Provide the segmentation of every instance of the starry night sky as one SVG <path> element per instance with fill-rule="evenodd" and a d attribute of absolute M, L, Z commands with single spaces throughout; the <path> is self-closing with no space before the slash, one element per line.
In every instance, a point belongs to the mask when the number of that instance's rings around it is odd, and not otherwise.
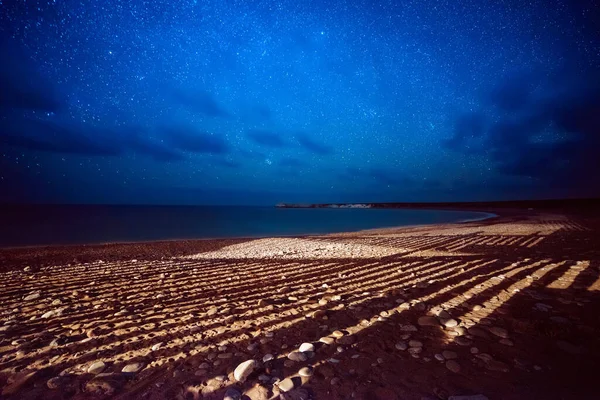
<path fill-rule="evenodd" d="M 600 43 L 597 4 L 551 0 L 527 1 L 294 1 L 162 0 L 44 1 L 0 0 L 0 202 L 174 204 L 272 204 L 276 202 L 463 201 L 600 196 Z"/>

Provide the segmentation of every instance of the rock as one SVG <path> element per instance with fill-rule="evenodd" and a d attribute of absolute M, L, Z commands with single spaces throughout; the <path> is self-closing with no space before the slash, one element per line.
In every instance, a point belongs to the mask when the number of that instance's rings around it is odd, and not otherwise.
<path fill-rule="evenodd" d="M 61 386 L 61 377 L 53 377 L 47 381 L 47 387 L 50 389 L 59 389 Z"/>
<path fill-rule="evenodd" d="M 397 343 L 396 343 L 395 347 L 396 349 L 404 351 L 405 350 L 409 347 L 408 346 L 405 342 L 401 341 Z"/>
<path fill-rule="evenodd" d="M 447 360 L 445 364 L 446 368 L 452 372 L 457 373 L 459 373 L 461 369 L 459 363 L 454 360 Z"/>
<path fill-rule="evenodd" d="M 456 352 L 447 350 L 444 350 L 442 353 L 443 357 L 447 360 L 455 359 L 459 357 L 458 356 Z"/>
<path fill-rule="evenodd" d="M 437 318 L 433 316 L 423 316 L 419 317 L 417 322 L 419 326 L 439 326 L 440 324 Z"/>
<path fill-rule="evenodd" d="M 340 338 L 336 340 L 337 343 L 343 345 L 351 345 L 355 343 L 356 343 L 357 340 L 355 335 L 349 335 Z"/>
<path fill-rule="evenodd" d="M 467 331 L 470 335 L 483 338 L 489 338 L 489 334 L 484 330 L 480 328 L 476 327 L 471 327 L 473 328 L 469 328 Z"/>
<path fill-rule="evenodd" d="M 410 340 L 409 342 L 409 346 L 412 347 L 417 347 L 419 348 L 423 346 L 422 342 L 417 340 Z"/>
<path fill-rule="evenodd" d="M 488 329 L 488 331 L 497 336 L 505 339 L 509 337 L 508 332 L 506 329 L 500 327 L 494 326 L 493 326 Z"/>
<path fill-rule="evenodd" d="M 332 331 L 332 336 L 335 338 L 340 338 L 344 336 L 345 335 L 344 332 L 337 330 L 333 332 Z"/>
<path fill-rule="evenodd" d="M 225 393 L 223 400 L 240 400 L 242 396 L 242 395 L 237 389 L 229 387 Z"/>
<path fill-rule="evenodd" d="M 106 368 L 106 364 L 102 361 L 97 361 L 93 363 L 87 368 L 87 372 L 93 374 L 98 374 L 102 372 Z"/>
<path fill-rule="evenodd" d="M 294 387 L 294 383 L 291 378 L 286 378 L 278 383 L 277 385 L 281 392 L 288 392 L 292 390 Z"/>
<path fill-rule="evenodd" d="M 163 343 L 161 342 L 154 344 L 151 348 L 152 351 L 157 351 L 161 348 Z"/>
<path fill-rule="evenodd" d="M 234 377 L 236 381 L 240 382 L 244 382 L 250 374 L 251 375 L 254 370 L 257 366 L 257 362 L 252 359 L 243 362 L 238 365 L 234 371 Z"/>
<path fill-rule="evenodd" d="M 313 375 L 313 371 L 312 367 L 304 367 L 300 369 L 298 373 L 300 376 L 309 377 Z"/>
<path fill-rule="evenodd" d="M 434 358 L 439 361 L 445 361 L 445 359 L 443 355 L 438 353 L 434 355 Z"/>
<path fill-rule="evenodd" d="M 510 369 L 508 365 L 502 362 L 493 359 L 488 361 L 485 365 L 488 370 L 504 372 L 509 372 Z"/>
<path fill-rule="evenodd" d="M 273 355 L 269 353 L 264 356 L 263 355 L 262 361 L 265 362 L 265 363 L 274 359 L 274 356 Z"/>
<path fill-rule="evenodd" d="M 39 292 L 33 292 L 23 298 L 23 301 L 30 301 L 38 299 L 41 297 L 41 293 Z"/>
<path fill-rule="evenodd" d="M 452 396 L 448 397 L 448 400 L 489 400 L 486 396 L 479 394 L 475 395 L 468 395 Z"/>
<path fill-rule="evenodd" d="M 330 337 L 323 337 L 319 339 L 319 342 L 329 345 L 333 344 L 335 340 L 334 338 Z"/>
<path fill-rule="evenodd" d="M 442 318 L 440 319 L 440 323 L 444 326 L 448 328 L 452 328 L 457 326 L 458 324 L 458 323 L 455 319 L 449 318 L 450 319 Z"/>
<path fill-rule="evenodd" d="M 307 355 L 302 352 L 296 351 L 292 351 L 292 352 L 288 354 L 288 359 L 292 360 L 293 361 L 302 362 L 307 360 Z"/>
<path fill-rule="evenodd" d="M 233 353 L 229 352 L 228 353 L 224 353 L 218 354 L 217 358 L 220 359 L 229 359 L 233 357 Z"/>
<path fill-rule="evenodd" d="M 472 354 L 476 354 L 479 353 L 479 349 L 476 347 L 471 347 L 470 349 L 470 353 Z"/>
<path fill-rule="evenodd" d="M 314 352 L 315 350 L 315 348 L 313 344 L 311 343 L 304 343 L 299 347 L 299 351 L 302 352 Z"/>
<path fill-rule="evenodd" d="M 578 346 L 562 340 L 557 340 L 556 343 L 557 347 L 566 352 L 573 355 L 578 355 L 583 354 L 584 350 L 582 346 Z"/>
<path fill-rule="evenodd" d="M 140 371 L 144 366 L 144 364 L 140 362 L 132 362 L 134 363 L 127 364 L 122 370 L 123 373 L 136 373 Z"/>
<path fill-rule="evenodd" d="M 7 385 L 3 387 L 1 394 L 4 396 L 8 396 L 13 394 L 19 391 L 19 389 L 27 383 L 36 375 L 37 371 L 23 371 L 9 377 L 7 381 Z"/>
<path fill-rule="evenodd" d="M 499 342 L 499 343 L 507 346 L 511 346 L 511 347 L 515 344 L 509 339 L 501 339 Z"/>

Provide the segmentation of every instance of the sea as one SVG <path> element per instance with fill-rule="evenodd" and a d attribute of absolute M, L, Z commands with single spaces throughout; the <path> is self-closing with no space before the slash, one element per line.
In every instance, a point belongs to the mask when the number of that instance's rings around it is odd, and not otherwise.
<path fill-rule="evenodd" d="M 231 206 L 135 206 L 113 205 L 23 205 L 17 206 L 0 206 L 0 247 L 110 243 L 186 239 L 281 236 L 318 234 L 355 231 L 376 228 L 456 222 L 461 221 L 484 219 L 493 214 L 477 212 L 433 210 L 381 209 L 334 209 L 322 208 L 316 209 Z"/>

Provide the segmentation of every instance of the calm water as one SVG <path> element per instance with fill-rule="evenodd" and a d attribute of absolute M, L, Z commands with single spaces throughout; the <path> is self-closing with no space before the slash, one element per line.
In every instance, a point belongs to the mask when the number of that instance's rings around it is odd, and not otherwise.
<path fill-rule="evenodd" d="M 54 244 L 70 244 L 204 238 L 278 236 L 353 231 L 374 228 L 451 222 L 486 217 L 486 213 L 454 211 L 369 209 L 279 209 L 271 207 L 153 206 L 22 206 L 0 208 L 0 247 Z"/>

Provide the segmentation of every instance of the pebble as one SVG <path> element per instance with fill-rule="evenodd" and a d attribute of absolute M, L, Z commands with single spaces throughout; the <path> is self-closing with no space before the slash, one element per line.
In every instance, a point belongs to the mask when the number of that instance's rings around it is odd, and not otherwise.
<path fill-rule="evenodd" d="M 329 345 L 333 344 L 335 340 L 334 338 L 330 337 L 323 337 L 319 339 L 319 342 Z"/>
<path fill-rule="evenodd" d="M 220 359 L 229 359 L 233 357 L 233 353 L 229 352 L 227 353 L 222 353 L 217 356 Z"/>
<path fill-rule="evenodd" d="M 488 329 L 492 334 L 505 339 L 509 337 L 508 332 L 506 329 L 499 327 L 493 326 Z"/>
<path fill-rule="evenodd" d="M 332 336 L 336 338 L 340 338 L 344 336 L 344 333 L 341 331 L 337 330 L 333 332 L 332 331 Z"/>
<path fill-rule="evenodd" d="M 410 324 L 405 324 L 407 325 L 400 325 L 400 330 L 406 332 L 417 332 L 418 330 L 419 329 L 415 326 Z M 436 324 L 437 326 L 437 323 Z"/>
<path fill-rule="evenodd" d="M 151 347 L 152 352 L 153 351 L 157 351 L 161 348 L 163 343 L 161 342 L 160 342 L 156 344 Z"/>
<path fill-rule="evenodd" d="M 396 343 L 395 347 L 396 349 L 404 351 L 405 350 L 408 348 L 408 345 L 404 342 L 401 341 L 401 342 Z"/>
<path fill-rule="evenodd" d="M 445 359 L 443 355 L 438 353 L 434 355 L 434 358 L 439 361 L 445 361 Z"/>
<path fill-rule="evenodd" d="M 448 328 L 452 328 L 457 326 L 458 324 L 458 322 L 454 319 L 450 318 L 450 319 L 441 318 L 440 321 L 441 324 Z"/>
<path fill-rule="evenodd" d="M 50 389 L 58 389 L 61 385 L 60 386 L 61 381 L 61 377 L 53 377 L 47 381 L 47 387 Z"/>
<path fill-rule="evenodd" d="M 292 360 L 293 361 L 302 362 L 307 360 L 307 355 L 301 352 L 297 351 L 292 351 L 292 352 L 288 354 L 288 359 Z"/>
<path fill-rule="evenodd" d="M 470 350 L 471 354 L 475 354 L 479 353 L 479 349 L 476 347 L 471 347 Z"/>
<path fill-rule="evenodd" d="M 298 350 L 301 352 L 309 352 L 307 351 L 314 352 L 315 350 L 315 348 L 313 344 L 311 343 L 302 343 Z"/>
<path fill-rule="evenodd" d="M 37 292 L 33 293 L 32 293 L 23 298 L 24 301 L 30 301 L 35 300 L 41 297 L 41 293 Z"/>
<path fill-rule="evenodd" d="M 458 354 L 456 352 L 448 350 L 444 350 L 442 353 L 443 357 L 448 360 L 454 359 L 458 358 Z"/>
<path fill-rule="evenodd" d="M 424 344 L 420 341 L 416 340 L 410 340 L 409 342 L 409 346 L 412 347 L 422 347 L 423 345 Z"/>
<path fill-rule="evenodd" d="M 467 332 L 471 335 L 478 337 L 485 338 L 489 338 L 489 337 L 488 333 L 484 330 L 480 328 L 476 327 L 472 327 L 467 330 Z"/>
<path fill-rule="evenodd" d="M 446 368 L 452 372 L 457 373 L 459 373 L 461 368 L 457 361 L 452 360 L 448 360 L 445 364 Z"/>
<path fill-rule="evenodd" d="M 140 362 L 136 362 L 128 364 L 124 367 L 123 366 L 122 372 L 127 373 L 136 373 L 142 369 L 144 365 Z"/>
<path fill-rule="evenodd" d="M 263 362 L 267 362 L 273 360 L 274 358 L 274 356 L 273 355 L 269 353 L 269 354 L 264 355 L 262 359 Z"/>
<path fill-rule="evenodd" d="M 226 392 L 225 393 L 223 400 L 240 400 L 242 396 L 242 395 L 237 389 L 233 388 L 228 388 Z"/>
<path fill-rule="evenodd" d="M 236 381 L 240 382 L 244 382 L 249 375 L 253 372 L 257 365 L 255 360 L 251 359 L 243 362 L 238 365 L 234 371 L 234 377 Z"/>
<path fill-rule="evenodd" d="M 512 346 L 515 344 L 511 341 L 513 340 L 507 339 L 502 339 L 498 342 L 501 344 L 508 346 Z"/>
<path fill-rule="evenodd" d="M 294 388 L 294 384 L 291 378 L 286 378 L 278 383 L 277 385 L 281 392 L 288 392 L 292 390 Z"/>
<path fill-rule="evenodd" d="M 440 324 L 437 318 L 432 316 L 421 316 L 420 318 L 419 316 L 417 323 L 421 326 L 439 326 Z"/>
<path fill-rule="evenodd" d="M 106 365 L 104 362 L 100 361 L 97 361 L 93 363 L 88 367 L 87 372 L 93 374 L 97 374 L 101 373 L 106 367 Z"/>
<path fill-rule="evenodd" d="M 300 369 L 298 373 L 300 376 L 309 377 L 313 375 L 313 369 L 310 367 L 304 367 Z"/>

